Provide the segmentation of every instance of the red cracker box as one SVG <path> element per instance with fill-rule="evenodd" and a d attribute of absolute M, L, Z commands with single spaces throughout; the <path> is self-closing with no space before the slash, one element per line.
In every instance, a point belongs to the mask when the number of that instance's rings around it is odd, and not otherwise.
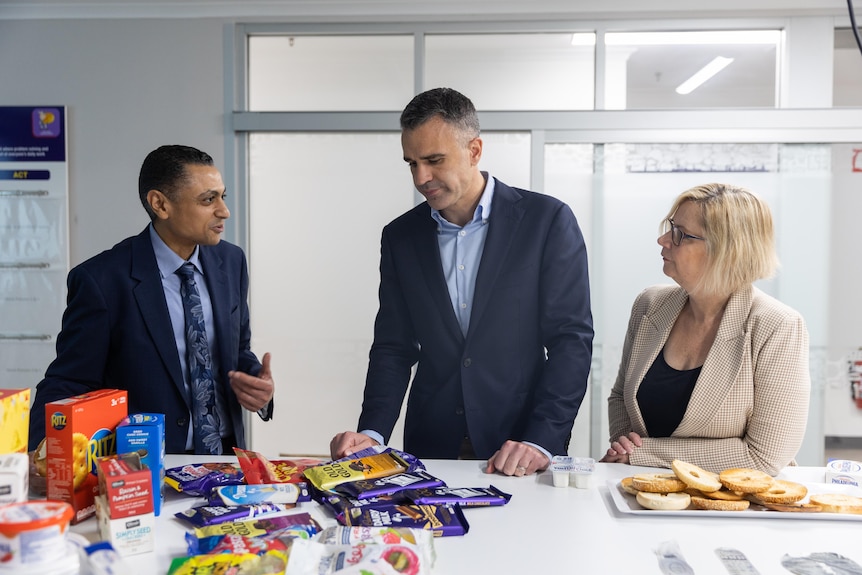
<path fill-rule="evenodd" d="M 117 453 L 121 454 L 130 453 L 137 453 L 144 465 L 150 469 L 152 476 L 153 507 L 156 516 L 160 515 L 161 505 L 163 500 L 165 468 L 164 464 L 165 452 L 165 423 L 163 414 L 147 413 L 130 414 L 120 422 L 116 429 L 117 443 Z"/>
<path fill-rule="evenodd" d="M 109 517 L 113 519 L 121 519 L 153 512 L 153 496 L 151 476 L 151 471 L 141 464 L 136 454 L 133 459 L 122 456 L 111 456 L 99 458 L 97 462 L 99 477 L 100 494 L 105 495 Z"/>
<path fill-rule="evenodd" d="M 94 498 L 98 491 L 96 458 L 116 453 L 115 427 L 127 414 L 127 391 L 110 389 L 96 391 L 49 403 L 45 405 L 46 434 L 47 498 L 68 502 L 74 508 L 73 525 L 95 514 Z"/>

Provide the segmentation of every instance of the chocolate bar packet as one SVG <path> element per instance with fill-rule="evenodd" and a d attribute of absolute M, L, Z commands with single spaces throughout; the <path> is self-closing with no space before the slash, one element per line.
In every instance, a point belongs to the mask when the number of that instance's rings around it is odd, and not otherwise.
<path fill-rule="evenodd" d="M 361 450 L 350 455 L 334 461 L 331 463 L 340 463 L 346 461 L 383 453 L 391 453 L 407 464 L 407 468 L 405 472 L 410 473 L 426 469 L 422 461 L 413 455 L 387 446 L 376 445 Z"/>
<path fill-rule="evenodd" d="M 445 485 L 444 481 L 432 476 L 425 471 L 420 470 L 413 473 L 403 473 L 370 480 L 358 480 L 337 485 L 332 489 L 337 493 L 355 499 L 362 499 L 393 494 L 407 489 L 430 488 Z"/>
<path fill-rule="evenodd" d="M 203 496 L 216 486 L 223 485 L 236 485 L 244 483 L 244 477 L 241 469 L 229 463 L 219 462 L 211 463 L 189 464 L 165 470 L 165 484 L 182 493 L 193 496 Z"/>
<path fill-rule="evenodd" d="M 343 525 L 354 526 L 385 527 L 402 527 L 431 530 L 435 537 L 444 536 L 456 536 L 465 535 L 469 530 L 469 525 L 459 505 L 455 504 L 445 505 L 412 505 L 396 505 L 388 508 L 378 509 L 353 509 L 343 515 Z"/>
<path fill-rule="evenodd" d="M 311 501 L 311 494 L 306 483 L 257 484 L 249 485 L 235 485 L 219 486 L 210 491 L 207 497 L 209 505 L 226 506 L 249 505 L 263 503 L 269 503 L 292 504 L 302 502 Z"/>
<path fill-rule="evenodd" d="M 174 513 L 177 518 L 195 527 L 200 527 L 222 523 L 241 521 L 281 512 L 295 506 L 288 504 L 255 504 L 257 505 L 223 506 L 214 506 L 204 505 L 193 507 L 185 511 Z"/>
<path fill-rule="evenodd" d="M 415 504 L 457 504 L 463 506 L 499 506 L 507 504 L 511 498 L 511 495 L 503 492 L 493 486 L 486 488 L 454 488 L 444 487 L 412 489 L 407 490 L 402 493 Z"/>
<path fill-rule="evenodd" d="M 264 537 L 288 529 L 299 529 L 304 530 L 310 535 L 314 535 L 322 529 L 319 523 L 307 512 L 288 515 L 279 515 L 271 517 L 266 516 L 242 521 L 229 522 L 195 528 L 193 531 L 195 536 L 199 538 L 227 534 L 237 534 L 252 537 Z"/>
<path fill-rule="evenodd" d="M 323 506 L 331 511 L 335 517 L 340 523 L 343 515 L 353 509 L 388 508 L 402 504 L 409 504 L 413 502 L 399 493 L 394 494 L 362 499 L 350 498 L 335 494 L 325 494 L 318 502 Z"/>
<path fill-rule="evenodd" d="M 347 482 L 365 479 L 372 479 L 389 476 L 406 472 L 408 468 L 408 464 L 393 453 L 385 452 L 360 458 L 337 461 L 305 469 L 305 477 L 318 489 L 323 491 L 330 490 L 337 485 Z"/>

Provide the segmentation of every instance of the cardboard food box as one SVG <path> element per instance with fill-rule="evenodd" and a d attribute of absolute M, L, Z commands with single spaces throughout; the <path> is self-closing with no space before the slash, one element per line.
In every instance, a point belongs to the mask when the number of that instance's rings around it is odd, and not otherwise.
<path fill-rule="evenodd" d="M 152 512 L 118 519 L 111 518 L 109 514 L 109 506 L 105 495 L 96 495 L 95 502 L 99 534 L 102 540 L 109 542 L 120 555 L 125 556 L 154 551 L 155 517 Z"/>
<path fill-rule="evenodd" d="M 0 455 L 0 506 L 16 503 L 22 503 L 28 501 L 29 471 L 29 459 L 26 453 L 9 453 Z"/>
<path fill-rule="evenodd" d="M 95 497 L 98 492 L 98 480 L 96 474 L 96 458 L 116 453 L 116 426 L 127 414 L 127 391 L 109 389 L 96 391 L 45 404 L 46 437 L 47 498 L 68 502 L 74 508 L 73 525 L 95 514 Z"/>
<path fill-rule="evenodd" d="M 31 391 L 29 387 L 25 389 L 0 389 L 0 454 L 15 453 L 27 453 L 28 449 L 30 403 Z"/>
<path fill-rule="evenodd" d="M 131 453 L 137 453 L 140 457 L 142 463 L 151 471 L 154 514 L 159 516 L 164 496 L 164 485 L 165 469 L 164 465 L 165 449 L 165 423 L 163 414 L 142 413 L 130 415 L 122 420 L 116 429 L 118 454 Z"/>

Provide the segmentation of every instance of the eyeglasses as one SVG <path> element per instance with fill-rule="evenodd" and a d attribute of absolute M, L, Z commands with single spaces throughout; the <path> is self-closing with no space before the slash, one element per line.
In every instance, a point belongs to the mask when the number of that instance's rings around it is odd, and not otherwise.
<path fill-rule="evenodd" d="M 687 238 L 689 239 L 705 241 L 705 238 L 685 233 L 674 223 L 673 219 L 668 218 L 668 222 L 670 225 L 671 237 L 673 245 L 678 246 L 681 244 L 682 240 Z"/>

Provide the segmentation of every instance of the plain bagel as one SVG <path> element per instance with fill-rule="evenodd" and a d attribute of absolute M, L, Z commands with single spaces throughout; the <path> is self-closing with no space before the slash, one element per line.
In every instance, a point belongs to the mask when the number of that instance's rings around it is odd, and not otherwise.
<path fill-rule="evenodd" d="M 695 465 L 679 460 L 673 460 L 671 466 L 676 476 L 690 487 L 697 489 L 705 493 L 717 491 L 722 488 L 722 484 L 719 480 L 718 474 L 707 471 Z"/>
<path fill-rule="evenodd" d="M 843 494 L 831 493 L 812 494 L 809 498 L 810 503 L 820 506 L 823 512 L 836 513 L 845 513 L 862 514 L 862 498 Z"/>
<path fill-rule="evenodd" d="M 687 493 L 675 492 L 667 493 L 639 492 L 636 497 L 639 504 L 647 509 L 656 510 L 684 510 L 690 505 L 691 498 Z"/>

